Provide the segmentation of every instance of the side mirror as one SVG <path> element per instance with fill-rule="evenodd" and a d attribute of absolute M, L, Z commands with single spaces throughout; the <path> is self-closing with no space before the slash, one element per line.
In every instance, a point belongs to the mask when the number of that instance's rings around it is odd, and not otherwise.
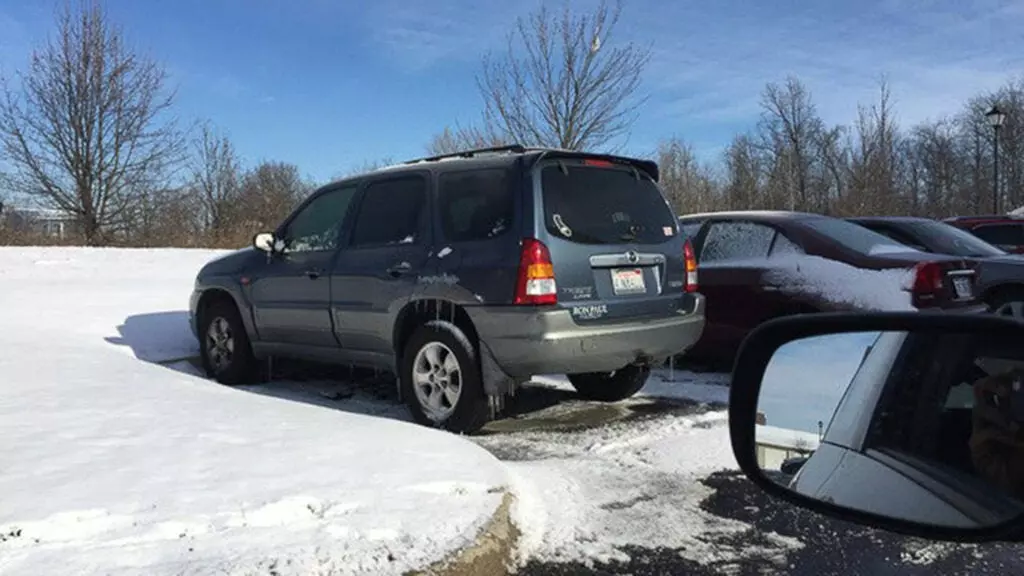
<path fill-rule="evenodd" d="M 895 313 L 802 315 L 769 321 L 747 336 L 736 359 L 730 393 L 729 421 L 733 453 L 746 476 L 769 494 L 805 508 L 846 521 L 929 539 L 964 541 L 1024 540 L 1024 323 L 987 314 Z"/>
<path fill-rule="evenodd" d="M 268 253 L 268 254 L 281 251 L 278 248 L 279 241 L 276 240 L 273 233 L 269 232 L 260 232 L 255 235 L 252 242 L 254 247 L 258 250 Z"/>

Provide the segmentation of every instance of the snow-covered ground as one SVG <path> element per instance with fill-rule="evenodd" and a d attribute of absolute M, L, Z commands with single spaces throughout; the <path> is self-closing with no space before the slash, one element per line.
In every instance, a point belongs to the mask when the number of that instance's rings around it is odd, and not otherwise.
<path fill-rule="evenodd" d="M 195 355 L 196 343 L 188 331 L 186 308 L 195 273 L 215 252 L 172 250 L 98 250 L 66 248 L 0 248 L 0 574 L 273 574 L 398 573 L 428 565 L 469 542 L 498 505 L 509 480 L 503 463 L 467 439 L 390 419 L 314 406 L 227 387 L 146 361 L 173 360 Z"/>
<path fill-rule="evenodd" d="M 741 541 L 730 543 L 730 538 L 751 527 L 748 523 L 728 521 L 704 511 L 700 503 L 713 492 L 700 481 L 713 472 L 737 468 L 729 442 L 726 407 L 728 375 L 658 370 L 638 397 L 619 404 L 621 409 L 645 416 L 618 419 L 607 425 L 565 430 L 535 429 L 477 438 L 478 442 L 506 460 L 514 476 L 513 489 L 518 499 L 512 514 L 522 531 L 520 558 L 543 562 L 602 562 L 628 559 L 630 548 L 677 549 L 680 555 L 703 564 L 717 565 L 759 554 Z M 533 384 L 563 390 L 572 390 L 564 377 L 536 377 Z M 770 537 L 777 551 L 800 547 L 796 540 Z M 588 409 L 581 403 L 570 402 L 550 409 L 556 413 Z"/>

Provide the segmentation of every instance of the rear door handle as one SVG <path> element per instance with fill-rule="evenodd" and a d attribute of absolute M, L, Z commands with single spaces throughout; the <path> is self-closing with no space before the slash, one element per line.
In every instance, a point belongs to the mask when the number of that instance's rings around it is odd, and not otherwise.
<path fill-rule="evenodd" d="M 402 262 L 392 266 L 387 269 L 388 274 L 393 277 L 398 277 L 406 273 L 408 273 L 411 269 L 411 265 L 407 262 Z"/>
<path fill-rule="evenodd" d="M 315 280 L 319 278 L 322 272 L 321 270 L 316 268 L 312 268 L 305 271 L 305 275 L 311 280 Z"/>

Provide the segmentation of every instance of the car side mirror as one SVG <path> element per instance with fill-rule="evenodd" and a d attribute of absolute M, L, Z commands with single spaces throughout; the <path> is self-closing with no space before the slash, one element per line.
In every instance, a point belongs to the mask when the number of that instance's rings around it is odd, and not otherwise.
<path fill-rule="evenodd" d="M 769 321 L 748 334 L 735 361 L 730 394 L 729 421 L 733 452 L 745 476 L 770 495 L 835 518 L 898 533 L 937 540 L 970 541 L 1024 541 L 1024 323 L 987 314 L 889 312 L 800 315 Z"/>
<path fill-rule="evenodd" d="M 256 234 L 253 238 L 253 246 L 259 250 L 271 254 L 276 254 L 283 253 L 286 246 L 284 240 L 276 237 L 272 232 L 262 232 Z"/>

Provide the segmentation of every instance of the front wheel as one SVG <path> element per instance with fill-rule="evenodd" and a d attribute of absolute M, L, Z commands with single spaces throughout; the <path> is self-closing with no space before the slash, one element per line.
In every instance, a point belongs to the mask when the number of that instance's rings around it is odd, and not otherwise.
<path fill-rule="evenodd" d="M 458 433 L 473 433 L 489 421 L 490 413 L 483 386 L 480 366 L 475 348 L 462 330 L 454 324 L 446 321 L 431 321 L 418 328 L 406 344 L 403 354 L 400 372 L 402 395 L 416 421 L 424 425 L 441 428 Z"/>
<path fill-rule="evenodd" d="M 650 367 L 630 365 L 621 369 L 607 373 L 594 373 L 572 374 L 568 375 L 570 382 L 583 399 L 607 402 L 613 402 L 629 398 L 641 390 L 646 383 L 650 373 Z"/>
<path fill-rule="evenodd" d="M 256 379 L 257 365 L 244 324 L 236 307 L 231 303 L 219 301 L 214 303 L 202 314 L 199 329 L 201 344 L 200 350 L 202 363 L 207 375 L 226 385 L 236 385 L 250 383 Z"/>

